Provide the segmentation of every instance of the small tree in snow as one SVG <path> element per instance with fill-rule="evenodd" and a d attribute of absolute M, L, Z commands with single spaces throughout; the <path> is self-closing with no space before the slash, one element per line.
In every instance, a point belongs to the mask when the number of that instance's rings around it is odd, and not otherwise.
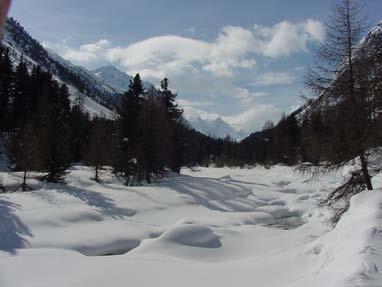
<path fill-rule="evenodd" d="M 31 125 L 27 124 L 26 126 L 15 129 L 9 136 L 7 144 L 8 157 L 11 164 L 12 170 L 17 171 L 23 171 L 23 178 L 21 186 L 23 192 L 31 188 L 27 186 L 28 172 L 32 171 L 35 167 L 35 148 L 33 144 L 33 131 Z"/>

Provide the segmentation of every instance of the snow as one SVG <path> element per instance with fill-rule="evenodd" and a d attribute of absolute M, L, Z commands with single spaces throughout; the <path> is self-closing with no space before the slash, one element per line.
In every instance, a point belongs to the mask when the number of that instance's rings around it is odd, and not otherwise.
<path fill-rule="evenodd" d="M 83 103 L 84 111 L 88 113 L 89 114 L 91 118 L 98 117 L 103 117 L 107 119 L 112 120 L 116 118 L 116 113 L 113 111 L 98 103 L 91 98 L 86 96 L 82 94 Z M 70 98 L 72 105 L 76 103 L 76 98 L 80 92 L 75 88 L 71 85 L 68 85 L 69 92 L 70 94 Z"/>
<path fill-rule="evenodd" d="M 185 245 L 193 247 L 216 248 L 221 247 L 221 243 L 218 237 L 212 231 L 209 227 L 202 225 L 194 224 L 187 222 L 177 225 L 164 232 L 154 243 L 161 243 L 176 244 Z"/>
<path fill-rule="evenodd" d="M 382 219 L 382 189 L 363 192 L 352 199 L 349 210 L 333 230 L 326 223 L 328 212 L 317 207 L 317 201 L 327 194 L 328 190 L 343 178 L 347 169 L 315 180 L 289 167 L 279 165 L 266 169 L 259 167 L 245 169 L 233 168 L 214 168 L 182 169 L 182 175 L 171 174 L 151 185 L 127 187 L 112 176 L 109 169 L 101 172 L 102 183 L 93 182 L 91 169 L 83 166 L 72 166 L 67 178 L 67 185 L 49 184 L 32 179 L 28 183 L 36 190 L 31 192 L 17 192 L 0 195 L 0 286 L 189 286 L 381 286 Z M 0 173 L 6 186 L 15 186 L 22 174 Z M 378 174 L 373 177 L 373 182 L 377 187 L 382 188 L 382 175 Z"/>

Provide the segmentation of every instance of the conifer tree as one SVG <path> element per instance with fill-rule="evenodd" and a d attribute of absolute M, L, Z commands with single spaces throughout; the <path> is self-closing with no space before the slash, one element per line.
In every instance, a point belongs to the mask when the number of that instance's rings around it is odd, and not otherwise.
<path fill-rule="evenodd" d="M 27 123 L 30 119 L 32 106 L 31 99 L 31 78 L 28 72 L 27 64 L 22 60 L 16 68 L 15 75 L 15 80 L 14 89 L 12 95 L 12 124 L 18 127 L 22 126 Z"/>
<path fill-rule="evenodd" d="M 9 120 L 10 112 L 10 98 L 12 94 L 13 90 L 14 78 L 14 74 L 12 68 L 12 62 L 9 56 L 9 50 L 1 46 L 0 51 L 0 131 L 4 131 L 9 130 L 10 126 L 10 118 Z"/>
<path fill-rule="evenodd" d="M 92 122 L 89 143 L 85 157 L 85 162 L 94 168 L 94 179 L 96 182 L 100 182 L 99 171 L 104 166 L 110 163 L 111 145 L 111 128 L 105 119 L 96 117 Z"/>
<path fill-rule="evenodd" d="M 372 187 L 368 167 L 366 154 L 365 135 L 369 121 L 369 116 L 365 111 L 365 98 L 359 88 L 362 80 L 360 73 L 363 63 L 357 60 L 358 46 L 367 28 L 361 5 L 355 0 L 341 0 L 331 15 L 330 22 L 327 26 L 327 34 L 326 41 L 320 45 L 316 57 L 317 61 L 316 66 L 307 70 L 306 84 L 319 97 L 327 97 L 322 106 L 312 106 L 313 112 L 320 109 L 326 114 L 325 118 L 329 121 L 336 118 L 336 121 L 331 123 L 334 130 L 330 144 L 331 151 L 328 152 L 327 158 L 329 163 L 328 168 L 338 167 L 355 156 L 359 156 L 364 183 L 370 191 Z"/>
<path fill-rule="evenodd" d="M 59 86 L 57 82 L 51 79 L 49 74 L 42 73 L 41 81 L 41 98 L 39 101 L 39 116 L 35 126 L 37 135 L 35 144 L 37 144 L 39 169 L 47 172 L 45 179 L 50 182 L 57 182 L 62 183 L 65 172 L 70 163 L 70 159 L 69 138 L 70 134 L 69 123 L 69 114 L 70 108 L 68 91 L 66 86 Z"/>
<path fill-rule="evenodd" d="M 142 134 L 142 127 L 139 120 L 142 109 L 142 104 L 144 100 L 145 91 L 141 80 L 138 73 L 130 84 L 129 89 L 122 97 L 121 104 L 117 110 L 119 117 L 116 124 L 117 128 L 114 138 L 114 158 L 113 162 L 114 172 L 117 174 L 121 174 L 125 179 L 125 184 L 128 185 L 131 177 L 133 185 L 135 181 L 140 181 L 142 170 L 142 152 L 140 143 Z"/>
<path fill-rule="evenodd" d="M 181 166 L 183 162 L 184 152 L 184 140 L 183 133 L 184 129 L 181 121 L 183 110 L 177 105 L 176 100 L 177 95 L 168 89 L 169 83 L 168 78 L 164 78 L 161 82 L 161 90 L 159 91 L 165 108 L 166 113 L 166 117 L 169 125 L 169 129 L 167 137 L 170 139 L 168 144 L 169 154 L 169 161 L 170 169 L 174 172 L 179 173 Z"/>
<path fill-rule="evenodd" d="M 75 162 L 78 162 L 82 160 L 84 155 L 86 146 L 89 144 L 89 139 L 91 131 L 91 124 L 88 113 L 84 112 L 84 109 L 76 102 L 72 108 L 70 114 L 70 119 L 69 121 L 71 133 L 70 134 L 70 148 L 72 156 L 72 160 Z"/>

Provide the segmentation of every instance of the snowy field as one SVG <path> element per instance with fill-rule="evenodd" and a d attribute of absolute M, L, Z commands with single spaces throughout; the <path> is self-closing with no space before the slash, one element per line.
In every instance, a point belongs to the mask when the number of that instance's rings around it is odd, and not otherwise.
<path fill-rule="evenodd" d="M 36 191 L 23 193 L 19 192 L 0 195 L 0 287 L 36 286 L 40 287 L 79 286 L 194 286 L 260 286 L 265 287 L 280 286 L 382 286 L 382 189 L 370 192 L 366 191 L 354 197 L 350 208 L 334 230 L 326 223 L 327 211 L 318 208 L 317 201 L 342 179 L 341 172 L 316 180 L 296 172 L 291 167 L 277 166 L 268 169 L 260 168 L 246 169 L 212 168 L 184 169 L 181 175 L 171 175 L 149 186 L 125 187 L 106 171 L 102 172 L 103 184 L 90 180 L 91 172 L 87 167 L 76 166 L 71 169 L 65 186 L 29 181 Z M 6 185 L 15 186 L 21 175 L 0 173 Z M 374 185 L 382 187 L 382 173 L 373 178 Z"/>

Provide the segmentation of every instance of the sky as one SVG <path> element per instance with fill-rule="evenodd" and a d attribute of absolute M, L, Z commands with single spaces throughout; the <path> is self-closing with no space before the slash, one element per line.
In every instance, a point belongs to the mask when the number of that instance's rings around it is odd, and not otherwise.
<path fill-rule="evenodd" d="M 131 75 L 138 73 L 146 80 L 158 85 L 163 77 L 168 77 L 171 89 L 178 93 L 178 99 L 185 111 L 186 117 L 200 117 L 205 120 L 220 117 L 236 128 L 249 132 L 260 130 L 266 120 L 278 121 L 283 112 L 289 113 L 303 103 L 302 95 L 310 97 L 309 91 L 304 88 L 303 80 L 306 67 L 314 62 L 314 46 L 325 39 L 325 24 L 337 0 L 187 0 L 34 0 L 13 0 L 10 15 L 18 20 L 33 37 L 71 62 L 92 69 L 111 64 Z M 364 0 L 365 10 L 372 25 L 382 19 L 382 0 Z"/>

